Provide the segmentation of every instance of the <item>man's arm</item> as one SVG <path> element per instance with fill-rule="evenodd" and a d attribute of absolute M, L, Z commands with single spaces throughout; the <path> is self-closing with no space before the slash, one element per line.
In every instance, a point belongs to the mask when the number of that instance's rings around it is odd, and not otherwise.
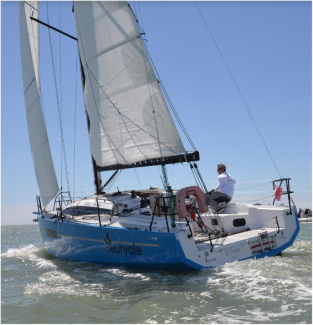
<path fill-rule="evenodd" d="M 219 176 L 218 179 L 218 183 L 216 187 L 214 188 L 214 192 L 220 192 L 223 186 L 223 178 Z"/>

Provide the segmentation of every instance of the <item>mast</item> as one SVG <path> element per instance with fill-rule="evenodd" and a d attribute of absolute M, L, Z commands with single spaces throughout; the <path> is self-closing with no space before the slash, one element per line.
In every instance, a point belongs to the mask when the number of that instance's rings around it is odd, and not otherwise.
<path fill-rule="evenodd" d="M 95 189 L 96 190 L 95 194 L 101 194 L 102 190 L 102 186 L 101 188 L 102 182 L 101 175 L 97 168 L 95 161 L 91 153 L 92 166 L 93 170 L 94 181 Z M 86 77 L 85 75 L 83 66 L 81 60 L 80 53 L 79 55 L 80 65 L 81 77 L 82 83 L 83 93 L 85 93 L 85 81 Z M 85 106 L 86 119 L 87 121 L 88 134 L 90 134 L 90 120 Z M 75 10 L 74 7 L 74 3 L 73 6 L 73 11 Z"/>

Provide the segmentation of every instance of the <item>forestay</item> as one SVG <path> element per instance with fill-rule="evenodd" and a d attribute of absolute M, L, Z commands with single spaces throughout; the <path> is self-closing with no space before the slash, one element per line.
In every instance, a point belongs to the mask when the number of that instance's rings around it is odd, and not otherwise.
<path fill-rule="evenodd" d="M 84 100 L 90 123 L 90 143 L 91 153 L 98 167 L 102 167 L 120 164 L 125 165 L 149 159 L 171 156 L 185 151 L 184 147 L 160 89 L 159 83 L 150 63 L 139 32 L 133 18 L 127 2 L 95 2 L 84 1 L 75 3 L 74 7 L 78 42 L 80 55 L 85 76 Z"/>
<path fill-rule="evenodd" d="M 28 2 L 28 4 L 21 1 L 19 4 L 19 18 L 20 40 L 24 93 L 26 110 L 27 123 L 32 155 L 37 181 L 39 188 L 42 202 L 44 207 L 54 198 L 58 191 L 58 186 L 53 163 L 44 120 L 40 99 L 39 66 L 39 25 L 29 19 L 31 16 L 38 19 L 38 2 Z"/>

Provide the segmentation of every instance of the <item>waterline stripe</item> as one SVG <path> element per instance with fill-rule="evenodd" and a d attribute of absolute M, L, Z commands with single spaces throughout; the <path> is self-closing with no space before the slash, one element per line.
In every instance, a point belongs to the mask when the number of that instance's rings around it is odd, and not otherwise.
<path fill-rule="evenodd" d="M 125 242 L 117 241 L 111 241 L 112 244 L 132 245 L 142 246 L 155 247 L 159 247 L 159 244 L 155 244 L 141 243 Z M 74 239 L 81 240 L 97 242 L 105 243 L 105 241 L 103 240 L 96 239 L 86 238 L 71 236 L 60 234 L 58 234 L 58 236 Z"/>

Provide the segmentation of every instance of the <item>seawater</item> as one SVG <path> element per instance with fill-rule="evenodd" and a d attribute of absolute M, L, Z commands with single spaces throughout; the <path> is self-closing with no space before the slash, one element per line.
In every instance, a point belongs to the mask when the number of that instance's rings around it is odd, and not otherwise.
<path fill-rule="evenodd" d="M 1 301 L 2 305 L 1 316 L 2 323 L 164 323 L 263 323 L 312 323 L 312 224 L 301 224 L 301 230 L 293 245 L 284 252 L 282 257 L 267 258 L 259 260 L 246 260 L 225 265 L 211 270 L 185 273 L 136 271 L 112 268 L 104 268 L 98 265 L 55 259 L 48 255 L 43 248 L 38 225 L 16 226 L 2 226 L 2 246 Z"/>

